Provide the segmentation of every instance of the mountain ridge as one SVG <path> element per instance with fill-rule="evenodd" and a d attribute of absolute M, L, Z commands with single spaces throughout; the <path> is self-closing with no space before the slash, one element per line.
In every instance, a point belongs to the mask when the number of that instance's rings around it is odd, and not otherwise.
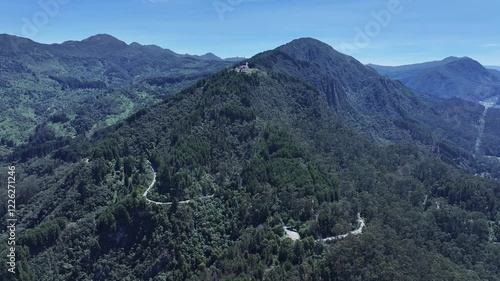
<path fill-rule="evenodd" d="M 398 143 L 410 141 L 422 144 L 432 150 L 438 151 L 437 147 L 445 147 L 452 143 L 460 148 L 449 148 L 442 150 L 453 151 L 454 156 L 463 155 L 467 158 L 471 157 L 477 133 L 477 123 L 481 116 L 482 112 L 481 106 L 458 100 L 445 101 L 425 97 L 408 88 L 398 81 L 394 81 L 379 74 L 374 70 L 362 64 L 352 57 L 339 53 L 330 46 L 318 40 L 307 38 L 303 38 L 291 42 L 272 50 L 261 53 L 249 60 L 251 66 L 268 71 L 274 71 L 295 77 L 318 89 L 333 111 L 359 132 L 381 144 Z"/>
<path fill-rule="evenodd" d="M 231 65 L 231 62 L 220 60 L 202 60 L 195 57 L 186 57 L 153 45 L 127 44 L 110 35 L 103 34 L 90 37 L 81 41 L 67 41 L 61 44 L 41 44 L 25 38 L 2 34 L 0 38 L 0 96 L 5 102 L 0 106 L 5 114 L 0 119 L 0 139 L 2 144 L 9 143 L 10 147 L 2 146 L 0 154 L 7 153 L 13 145 L 28 144 L 38 131 L 54 131 L 52 135 L 63 137 L 72 137 L 78 134 L 90 134 L 97 129 L 106 127 L 142 108 L 146 105 L 150 105 L 163 99 L 165 94 L 173 94 L 201 78 L 205 78 L 217 71 Z M 16 108 L 9 107 L 8 104 L 17 104 Z"/>
<path fill-rule="evenodd" d="M 424 153 L 412 144 L 378 145 L 354 132 L 332 109 L 319 89 L 291 75 L 253 67 L 253 71 L 243 72 L 225 69 L 184 89 L 161 103 L 140 111 L 106 130 L 97 138 L 78 146 L 72 144 L 44 157 L 16 165 L 16 172 L 30 175 L 18 180 L 19 273 L 25 280 L 151 280 L 262 280 L 412 280 L 461 281 L 499 280 L 497 236 L 490 238 L 490 233 L 497 234 L 500 228 L 488 224 L 496 221 L 500 210 L 498 182 L 473 176 Z M 268 53 L 269 57 L 256 56 L 249 62 L 263 65 L 296 66 L 310 71 L 323 46 L 315 46 L 297 55 L 313 61 L 286 59 L 286 51 Z M 362 234 L 331 243 L 319 243 L 316 239 L 347 233 L 356 227 L 358 213 L 367 221 Z M 150 205 L 142 195 L 152 177 L 147 160 L 158 170 L 155 185 L 147 197 L 159 202 L 172 202 L 171 206 Z M 295 241 L 286 238 L 283 225 L 297 229 L 303 239 Z M 178 204 L 186 199 L 215 193 L 210 199 Z M 377 74 L 359 67 L 358 71 L 378 80 Z M 3 267 L 0 272 L 6 281 L 14 279 Z M 349 58 L 333 55 L 330 59 L 341 63 Z M 480 268 L 468 261 L 472 257 L 485 266 Z M 72 152 L 80 156 L 75 160 L 64 159 Z M 362 81 L 356 84 L 363 88 L 371 85 Z M 1 220 L 2 232 L 6 231 L 6 220 Z M 1 252 L 8 243 L 0 243 Z"/>
<path fill-rule="evenodd" d="M 497 72 L 487 69 L 478 62 L 468 57 L 458 58 L 451 57 L 441 61 L 394 67 L 388 67 L 373 65 L 368 65 L 382 74 L 401 81 L 409 87 L 419 92 L 438 98 L 443 98 L 458 97 L 467 100 L 477 102 L 500 95 L 500 76 Z"/>
<path fill-rule="evenodd" d="M 141 48 L 146 48 L 157 51 L 163 51 L 181 57 L 187 57 L 204 60 L 225 61 L 240 61 L 246 59 L 243 57 L 234 57 L 222 58 L 216 55 L 211 52 L 201 55 L 176 53 L 170 49 L 161 47 L 153 44 L 148 44 L 144 45 L 137 42 L 133 42 L 129 44 L 109 34 L 98 34 L 79 40 L 68 40 L 61 43 L 40 43 L 28 38 L 2 33 L 0 36 L 0 41 L 9 41 L 18 45 L 22 44 L 26 45 L 27 44 L 40 46 L 59 46 L 64 45 L 69 46 L 73 46 L 81 44 L 89 44 L 94 45 L 99 44 L 111 48 L 123 48 L 130 47 Z"/>

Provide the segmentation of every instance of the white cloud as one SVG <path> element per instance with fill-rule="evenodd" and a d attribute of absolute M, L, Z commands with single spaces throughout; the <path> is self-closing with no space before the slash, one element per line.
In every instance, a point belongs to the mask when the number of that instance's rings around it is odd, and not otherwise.
<path fill-rule="evenodd" d="M 489 48 L 498 48 L 500 47 L 500 43 L 490 43 L 486 44 L 480 45 L 480 47 Z"/>

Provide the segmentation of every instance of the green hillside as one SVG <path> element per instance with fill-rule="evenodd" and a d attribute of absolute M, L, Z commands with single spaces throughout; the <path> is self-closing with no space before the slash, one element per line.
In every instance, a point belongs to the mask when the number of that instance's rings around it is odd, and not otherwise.
<path fill-rule="evenodd" d="M 398 143 L 379 146 L 351 129 L 331 108 L 323 92 L 289 75 L 264 69 L 246 73 L 224 70 L 207 79 L 203 79 L 160 104 L 139 112 L 98 134 L 93 142 L 75 139 L 68 145 L 48 154 L 17 165 L 19 176 L 19 264 L 18 280 L 500 280 L 500 186 L 498 182 L 471 175 L 424 152 L 417 145 Z M 361 233 L 330 242 L 322 242 L 318 239 L 346 234 L 359 227 L 358 213 L 366 224 Z M 301 240 L 288 239 L 284 226 L 297 230 Z M 155 183 L 146 198 L 143 194 L 155 178 Z M 1 280 L 13 280 L 11 275 L 3 271 Z M 148 203 L 147 199 L 171 205 Z"/>
<path fill-rule="evenodd" d="M 30 143 L 30 138 L 37 138 L 36 134 L 41 128 L 57 137 L 73 137 L 79 134 L 90 135 L 97 130 L 113 124 L 146 106 L 157 103 L 169 95 L 177 92 L 199 79 L 207 77 L 231 64 L 222 60 L 211 60 L 179 55 L 171 51 L 154 46 L 145 46 L 135 43 L 129 45 L 109 35 L 97 35 L 81 41 L 70 41 L 59 44 L 40 44 L 28 39 L 2 34 L 0 38 L 0 96 L 2 100 L 0 122 L 0 137 L 3 155 L 17 146 Z"/>
<path fill-rule="evenodd" d="M 258 68 L 290 75 L 305 82 L 319 90 L 331 109 L 351 127 L 357 132 L 382 145 L 398 143 L 414 143 L 424 150 L 438 155 L 447 162 L 474 169 L 473 157 L 481 120 L 484 109 L 481 105 L 455 98 L 446 100 L 441 100 L 423 96 L 409 89 L 401 83 L 382 76 L 362 64 L 352 57 L 339 53 L 323 42 L 310 38 L 301 38 L 272 50 L 257 55 L 249 61 L 251 65 Z M 490 127 L 486 127 L 487 132 L 496 135 L 496 131 L 491 131 Z"/>

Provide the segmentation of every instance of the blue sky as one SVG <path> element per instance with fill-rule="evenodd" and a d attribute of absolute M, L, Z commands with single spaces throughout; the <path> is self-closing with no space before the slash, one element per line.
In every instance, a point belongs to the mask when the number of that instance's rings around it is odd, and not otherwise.
<path fill-rule="evenodd" d="M 221 57 L 244 56 L 249 57 L 259 52 L 273 48 L 300 37 L 314 37 L 343 52 L 350 54 L 364 63 L 395 65 L 441 59 L 448 56 L 469 56 L 486 65 L 500 65 L 500 16 L 500 4 L 498 0 L 459 1 L 417 0 L 200 0 L 1 0 L 0 5 L 0 32 L 26 37 L 45 43 L 58 43 L 68 40 L 80 40 L 99 33 L 110 34 L 128 43 L 155 44 L 179 53 L 201 54 L 212 52 Z"/>

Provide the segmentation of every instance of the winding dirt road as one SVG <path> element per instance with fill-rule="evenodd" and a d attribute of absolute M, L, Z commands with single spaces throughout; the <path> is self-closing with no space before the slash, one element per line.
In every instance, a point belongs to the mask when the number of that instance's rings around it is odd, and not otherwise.
<path fill-rule="evenodd" d="M 332 241 L 340 240 L 345 238 L 349 235 L 358 235 L 362 234 L 363 228 L 366 226 L 364 218 L 361 217 L 360 213 L 357 214 L 358 219 L 358 223 L 359 227 L 356 229 L 348 233 L 340 235 L 334 236 L 316 240 L 317 241 L 325 242 Z"/>
<path fill-rule="evenodd" d="M 363 229 L 366 225 L 364 220 L 358 212 L 358 221 L 359 227 L 356 229 L 348 233 L 331 237 L 329 237 L 322 239 L 317 239 L 316 242 L 322 242 L 333 241 L 343 239 L 350 235 L 358 235 L 362 234 Z M 154 169 L 151 163 L 148 160 L 148 163 L 153 173 L 153 177 L 152 181 L 149 186 L 143 194 L 147 202 L 158 205 L 172 205 L 174 202 L 161 202 L 152 200 L 146 197 L 150 191 L 154 186 L 156 182 L 157 173 Z M 284 227 L 286 233 L 288 237 L 295 241 L 301 239 L 299 233 L 288 228 L 289 227 Z M 193 201 L 190 198 L 189 200 L 179 201 L 179 204 L 187 204 Z M 204 199 L 213 198 L 215 194 L 201 197 L 198 199 Z"/>
<path fill-rule="evenodd" d="M 153 172 L 153 179 L 151 183 L 144 193 L 143 192 L 143 197 L 145 197 L 146 201 L 153 204 L 160 205 L 171 205 L 174 203 L 172 202 L 161 202 L 152 200 L 147 197 L 148 194 L 155 184 L 156 182 L 157 173 L 154 169 L 152 165 L 148 159 L 148 163 L 150 167 Z M 177 203 L 182 204 L 187 204 L 193 201 L 193 199 L 189 199 L 189 200 L 180 201 Z M 213 198 L 215 194 L 214 194 L 207 196 L 199 197 L 199 199 L 204 199 Z"/>
<path fill-rule="evenodd" d="M 360 213 L 357 214 L 358 219 L 358 223 L 359 227 L 356 229 L 348 233 L 340 235 L 314 240 L 317 242 L 326 242 L 340 240 L 345 238 L 349 235 L 358 235 L 362 234 L 363 229 L 366 225 L 364 218 L 361 217 Z M 291 239 L 295 241 L 301 239 L 299 233 L 285 226 L 284 228 L 287 236 Z"/>

